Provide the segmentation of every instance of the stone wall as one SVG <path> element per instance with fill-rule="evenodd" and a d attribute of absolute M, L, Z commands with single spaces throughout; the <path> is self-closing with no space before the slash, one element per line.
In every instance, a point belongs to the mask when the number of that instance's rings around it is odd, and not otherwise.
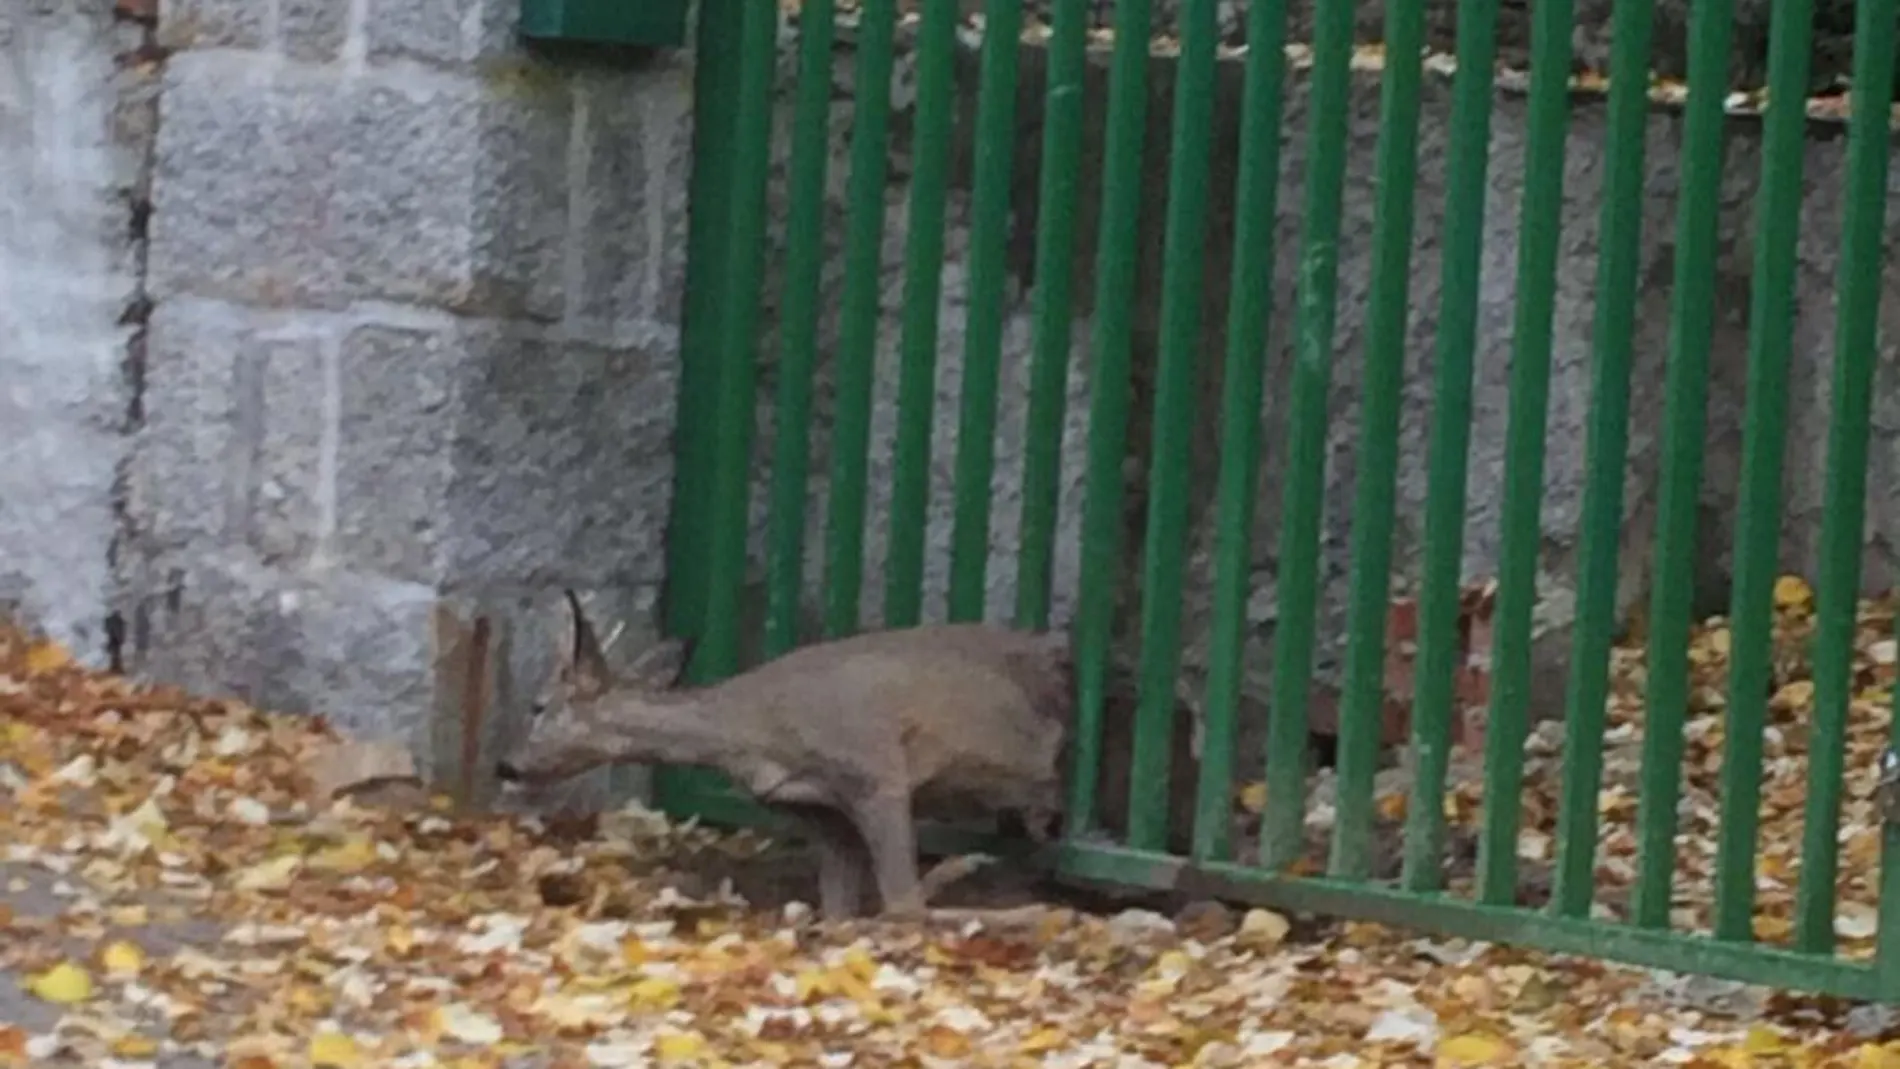
<path fill-rule="evenodd" d="M 127 421 L 136 418 L 138 324 L 145 310 L 139 269 L 144 255 L 142 204 L 152 125 L 156 68 L 144 51 L 147 28 L 106 1 L 17 0 L 0 6 L 0 429 L 0 615 L 24 615 L 95 664 L 108 660 L 107 612 L 119 525 L 114 492 L 125 455 Z"/>
<path fill-rule="evenodd" d="M 158 41 L 168 51 L 155 159 L 148 283 L 153 305 L 126 506 L 135 530 L 120 566 L 127 666 L 146 675 L 244 696 L 269 707 L 319 712 L 357 732 L 393 735 L 452 766 L 464 722 L 494 724 L 545 667 L 545 636 L 515 629 L 570 584 L 642 626 L 662 581 L 690 130 L 689 67 L 652 55 L 534 58 L 515 39 L 512 1 L 168 0 L 159 12 Z"/>

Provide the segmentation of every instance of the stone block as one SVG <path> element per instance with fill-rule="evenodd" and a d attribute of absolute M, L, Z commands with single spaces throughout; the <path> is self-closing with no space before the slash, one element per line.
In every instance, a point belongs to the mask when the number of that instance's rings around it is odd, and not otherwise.
<path fill-rule="evenodd" d="M 144 406 L 146 417 L 131 464 L 127 506 L 136 517 L 144 550 L 155 559 L 214 547 L 250 546 L 266 562 L 280 563 L 304 558 L 312 551 L 325 523 L 321 483 L 328 356 L 323 338 L 284 319 L 202 302 L 172 302 L 157 308 L 149 328 Z"/>
<path fill-rule="evenodd" d="M 324 570 L 283 570 L 266 567 L 241 552 L 196 561 L 177 569 L 164 589 L 153 591 L 138 604 L 128 665 L 133 671 L 209 693 L 234 696 L 268 710 L 320 714 L 350 734 L 397 737 L 421 751 L 434 693 L 436 592 L 424 586 Z"/>
<path fill-rule="evenodd" d="M 0 191 L 0 373 L 0 608 L 69 645 L 91 664 L 104 660 L 110 553 L 118 531 L 113 487 L 126 454 L 124 427 L 132 398 L 125 372 L 130 329 L 120 321 L 137 295 L 136 254 L 122 192 L 129 181 L 122 163 L 137 152 L 136 130 L 114 127 L 119 100 L 112 4 L 18 0 L 0 5 Z"/>
<path fill-rule="evenodd" d="M 174 51 L 225 48 L 261 51 L 272 47 L 271 4 L 248 0 L 160 0 L 157 33 L 159 45 Z"/>
<path fill-rule="evenodd" d="M 579 134 L 585 147 L 577 191 L 581 222 L 577 234 L 580 287 L 574 314 L 594 329 L 610 329 L 617 324 L 678 321 L 684 283 L 687 218 L 686 202 L 691 156 L 691 84 L 684 69 L 658 63 L 648 70 L 581 79 L 575 88 L 584 122 Z"/>
<path fill-rule="evenodd" d="M 372 60 L 404 58 L 440 65 L 454 65 L 506 55 L 516 50 L 514 31 L 519 15 L 519 0 L 369 0 L 367 52 Z"/>
<path fill-rule="evenodd" d="M 447 571 L 460 582 L 596 585 L 629 580 L 657 582 L 663 573 L 663 537 L 672 479 L 671 445 L 677 360 L 671 349 L 607 348 L 535 338 L 517 332 L 471 332 L 468 342 L 472 364 L 456 426 L 454 479 L 449 493 Z"/>
<path fill-rule="evenodd" d="M 344 340 L 339 365 L 339 428 L 337 438 L 337 550 L 351 567 L 423 583 L 441 578 L 440 544 L 452 519 L 444 510 L 452 471 L 456 387 L 470 355 L 458 330 L 428 331 L 369 325 L 352 330 Z"/>
<path fill-rule="evenodd" d="M 553 235 L 564 223 L 565 94 L 558 88 L 486 99 L 478 82 L 444 76 L 406 74 L 345 78 L 329 70 L 279 69 L 231 55 L 186 55 L 170 64 L 157 155 L 150 283 L 157 298 L 186 294 L 268 305 L 339 306 L 354 300 L 377 299 L 437 305 L 471 313 L 507 316 L 558 311 Z"/>
<path fill-rule="evenodd" d="M 350 0 L 277 0 L 279 7 L 279 35 L 283 52 L 293 60 L 308 62 L 326 62 L 341 55 L 348 32 Z"/>

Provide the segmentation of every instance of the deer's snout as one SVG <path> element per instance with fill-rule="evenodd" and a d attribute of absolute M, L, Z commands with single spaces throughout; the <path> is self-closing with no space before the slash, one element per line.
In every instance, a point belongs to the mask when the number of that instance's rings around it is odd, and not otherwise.
<path fill-rule="evenodd" d="M 519 769 L 508 761 L 502 759 L 495 767 L 495 776 L 502 783 L 518 783 L 522 781 L 523 777 Z"/>

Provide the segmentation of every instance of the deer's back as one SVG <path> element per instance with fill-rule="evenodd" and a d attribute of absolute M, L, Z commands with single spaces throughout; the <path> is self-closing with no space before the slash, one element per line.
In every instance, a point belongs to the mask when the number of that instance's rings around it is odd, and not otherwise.
<path fill-rule="evenodd" d="M 828 769 L 834 776 L 879 780 L 907 770 L 911 785 L 926 795 L 968 795 L 991 804 L 1016 805 L 1013 796 L 1027 792 L 1041 797 L 1059 774 L 1057 758 L 1072 716 L 1070 665 L 1065 644 L 1057 637 L 968 624 L 873 632 L 800 648 L 718 686 L 720 704 L 768 719 L 771 733 L 808 763 Z"/>

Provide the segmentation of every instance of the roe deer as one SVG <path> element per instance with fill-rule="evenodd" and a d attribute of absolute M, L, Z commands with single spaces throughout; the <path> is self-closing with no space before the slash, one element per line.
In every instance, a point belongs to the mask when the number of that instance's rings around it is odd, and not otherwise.
<path fill-rule="evenodd" d="M 873 632 L 802 647 L 721 682 L 698 688 L 674 687 L 687 658 L 685 645 L 669 639 L 643 652 L 627 679 L 613 680 L 592 627 L 569 590 L 572 640 L 537 703 L 528 737 L 495 770 L 504 783 L 546 784 L 607 763 L 665 763 L 718 769 L 760 801 L 803 818 L 814 831 L 819 853 L 821 908 L 829 918 L 860 913 L 866 863 L 887 914 L 917 914 L 937 887 L 974 867 L 972 858 L 954 859 L 919 880 L 912 808 L 1021 813 L 1038 840 L 1060 810 L 1064 769 L 1058 764 L 1071 718 L 1071 662 L 1065 637 L 965 623 Z"/>

